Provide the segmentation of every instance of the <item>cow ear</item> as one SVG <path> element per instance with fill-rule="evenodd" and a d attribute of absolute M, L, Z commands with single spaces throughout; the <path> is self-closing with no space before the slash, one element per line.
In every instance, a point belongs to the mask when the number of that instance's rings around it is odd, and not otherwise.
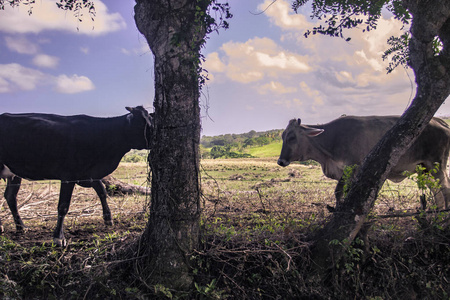
<path fill-rule="evenodd" d="M 299 117 L 297 120 L 297 125 L 300 126 L 301 124 L 301 120 Z"/>
<path fill-rule="evenodd" d="M 127 111 L 131 112 L 132 113 L 134 109 L 135 108 L 129 107 L 125 107 Z"/>
<path fill-rule="evenodd" d="M 322 129 L 310 128 L 309 127 L 306 131 L 307 136 L 314 137 L 320 135 L 324 130 Z"/>

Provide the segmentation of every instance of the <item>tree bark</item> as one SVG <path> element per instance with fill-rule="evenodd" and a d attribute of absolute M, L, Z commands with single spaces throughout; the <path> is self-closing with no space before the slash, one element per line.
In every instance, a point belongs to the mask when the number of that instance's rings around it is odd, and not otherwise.
<path fill-rule="evenodd" d="M 397 124 L 390 130 L 386 134 L 372 150 L 359 169 L 358 173 L 347 196 L 326 225 L 315 237 L 315 249 L 313 257 L 318 270 L 322 272 L 333 266 L 333 263 L 341 258 L 345 250 L 342 246 L 330 246 L 330 240 L 336 240 L 346 245 L 352 242 L 362 227 L 373 206 L 378 194 L 390 171 L 404 153 L 412 144 L 429 122 L 438 109 L 450 94 L 450 2 L 446 0 L 432 0 L 428 1 L 404 0 L 403 5 L 409 10 L 413 17 L 410 31 L 412 35 L 410 45 L 410 65 L 414 71 L 417 85 L 416 95 L 412 103 L 399 120 Z M 439 55 L 435 55 L 432 46 L 434 36 L 439 36 L 444 46 Z"/>
<path fill-rule="evenodd" d="M 206 12 L 209 1 L 179 0 L 136 0 L 135 11 L 135 20 L 139 31 L 145 36 L 154 56 L 155 97 L 154 102 L 154 132 L 149 160 L 152 176 L 152 197 L 149 220 L 140 242 L 140 254 L 147 257 L 139 266 L 141 275 L 145 275 L 148 284 L 161 284 L 171 289 L 182 290 L 190 289 L 192 282 L 189 263 L 189 256 L 198 245 L 200 208 L 199 165 L 200 120 L 198 73 L 200 48 L 205 36 L 205 28 L 198 19 L 198 12 Z"/>

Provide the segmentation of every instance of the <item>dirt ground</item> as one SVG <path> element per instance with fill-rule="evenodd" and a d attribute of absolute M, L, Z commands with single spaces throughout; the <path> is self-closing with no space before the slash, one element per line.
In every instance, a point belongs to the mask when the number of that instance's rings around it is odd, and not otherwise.
<path fill-rule="evenodd" d="M 202 160 L 202 246 L 193 255 L 196 287 L 185 299 L 298 299 L 299 294 L 309 299 L 411 299 L 428 298 L 439 299 L 449 295 L 450 241 L 448 213 L 431 215 L 420 224 L 414 216 L 402 217 L 382 217 L 391 214 L 412 213 L 417 212 L 419 193 L 413 182 L 407 181 L 399 185 L 387 184 L 381 192 L 374 211 L 376 217 L 371 222 L 369 252 L 363 257 L 360 251 L 352 246 L 343 268 L 338 269 L 331 281 L 324 285 L 310 274 L 309 245 L 307 236 L 322 226 L 330 216 L 327 205 L 334 206 L 334 182 L 324 177 L 319 166 L 294 164 L 288 168 L 279 168 L 275 159 L 231 160 Z M 19 211 L 29 231 L 18 235 L 5 199 L 0 199 L 0 214 L 5 230 L 0 237 L 0 295 L 12 299 L 46 299 L 50 298 L 79 299 L 130 299 L 175 298 L 174 293 L 161 287 L 149 287 L 135 274 L 133 278 L 115 277 L 110 268 L 122 262 L 118 254 L 137 240 L 144 230 L 148 219 L 149 195 L 116 195 L 108 199 L 114 222 L 114 226 L 106 226 L 103 221 L 101 204 L 94 190 L 76 186 L 65 225 L 65 235 L 69 245 L 63 249 L 52 246 L 52 233 L 56 224 L 59 182 L 37 182 L 25 181 L 18 195 Z M 113 176 L 130 184 L 146 186 L 148 169 L 145 164 L 121 164 Z M 5 182 L 0 182 L 0 191 L 4 190 Z"/>

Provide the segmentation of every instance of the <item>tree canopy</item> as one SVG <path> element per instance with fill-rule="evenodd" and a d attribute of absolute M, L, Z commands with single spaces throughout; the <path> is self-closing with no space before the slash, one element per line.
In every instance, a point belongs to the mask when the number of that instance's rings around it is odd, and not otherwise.
<path fill-rule="evenodd" d="M 391 36 L 387 41 L 389 48 L 383 53 L 383 59 L 390 59 L 387 69 L 388 73 L 392 72 L 397 66 L 401 65 L 405 67 L 409 66 L 409 49 L 408 47 L 411 36 L 407 30 L 411 24 L 412 16 L 410 12 L 406 7 L 403 0 L 329 0 L 325 1 L 321 0 L 294 0 L 292 6 L 293 10 L 297 13 L 310 1 L 312 8 L 311 18 L 315 18 L 323 21 L 321 24 L 305 32 L 305 37 L 318 34 L 342 38 L 349 42 L 351 38 L 346 36 L 346 30 L 357 28 L 362 30 L 363 32 L 377 29 L 378 22 L 384 11 L 391 12 L 395 19 L 400 20 L 404 26 L 405 32 L 400 36 Z M 439 37 L 435 36 L 433 43 L 433 50 L 437 55 L 442 49 L 442 43 Z"/>
<path fill-rule="evenodd" d="M 411 16 L 407 9 L 402 4 L 402 0 L 329 0 L 325 1 L 321 0 L 312 0 L 312 12 L 311 17 L 316 18 L 320 20 L 324 20 L 325 25 L 320 25 L 306 32 L 305 36 L 317 33 L 335 37 L 345 38 L 344 30 L 362 26 L 362 31 L 369 31 L 377 28 L 378 21 L 381 16 L 383 8 L 388 10 L 394 15 L 396 19 L 401 20 L 405 25 L 410 23 Z M 298 13 L 299 9 L 311 0 L 295 0 L 292 5 L 294 11 Z M 345 39 L 350 41 L 350 38 Z"/>

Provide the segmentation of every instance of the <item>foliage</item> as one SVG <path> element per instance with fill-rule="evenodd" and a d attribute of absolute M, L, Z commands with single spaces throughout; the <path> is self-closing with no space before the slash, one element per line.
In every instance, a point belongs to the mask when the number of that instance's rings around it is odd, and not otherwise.
<path fill-rule="evenodd" d="M 146 150 L 139 150 L 133 149 L 126 154 L 125 154 L 121 161 L 124 162 L 134 163 L 141 162 L 147 162 L 148 156 L 148 151 Z"/>
<path fill-rule="evenodd" d="M 334 0 L 330 1 L 316 0 L 312 0 L 312 13 L 311 17 L 321 20 L 325 20 L 325 26 L 321 25 L 314 27 L 312 31 L 308 30 L 304 35 L 308 37 L 311 33 L 315 34 L 317 33 L 331 36 L 345 38 L 344 30 L 354 28 L 364 24 L 363 31 L 369 31 L 376 28 L 383 8 L 384 7 L 394 14 L 395 18 L 400 20 L 407 25 L 411 17 L 407 10 L 403 7 L 400 0 L 376 0 L 372 1 L 362 0 Z M 294 0 L 292 7 L 296 13 L 302 7 L 310 0 Z M 345 39 L 349 41 L 350 37 Z"/>
<path fill-rule="evenodd" d="M 253 130 L 246 133 L 240 134 L 227 134 L 215 136 L 203 136 L 201 140 L 201 145 L 207 148 L 215 146 L 226 146 L 230 145 L 233 147 L 240 147 L 259 146 L 266 145 L 272 142 L 277 141 L 281 141 L 281 136 L 282 130 L 272 130 L 261 132 L 257 132 Z"/>
<path fill-rule="evenodd" d="M 253 157 L 250 154 L 242 153 L 231 151 L 231 147 L 227 146 L 214 146 L 209 153 L 209 156 L 214 159 L 219 158 L 249 158 Z"/>
<path fill-rule="evenodd" d="M 435 179 L 433 175 L 437 173 L 439 169 L 439 163 L 435 163 L 434 168 L 428 171 L 427 171 L 425 167 L 421 165 L 417 165 L 414 172 L 404 172 L 404 174 L 417 183 L 417 185 L 422 194 L 422 197 L 425 197 L 427 201 L 431 200 L 432 202 L 437 191 L 442 187 L 439 181 L 439 179 Z"/>
<path fill-rule="evenodd" d="M 282 130 L 271 130 L 263 132 L 257 132 L 253 130 L 249 132 L 241 134 L 229 134 L 214 136 L 203 136 L 201 140 L 201 152 L 203 158 L 247 158 L 252 157 L 250 149 L 253 149 L 259 147 L 281 142 L 281 136 Z M 210 151 L 206 150 L 210 148 Z M 275 156 L 279 154 L 278 152 Z"/>
<path fill-rule="evenodd" d="M 399 37 L 392 36 L 386 41 L 390 47 L 384 52 L 382 56 L 383 60 L 387 59 L 391 56 L 390 60 L 389 65 L 386 69 L 387 73 L 391 73 L 396 67 L 400 65 L 405 68 L 409 66 L 409 44 L 411 37 L 409 32 L 406 32 Z M 439 54 L 442 48 L 442 43 L 438 37 L 435 37 L 433 41 L 433 50 L 436 56 Z"/>
<path fill-rule="evenodd" d="M 327 1 L 321 0 L 312 0 L 312 11 L 311 18 L 316 18 L 323 21 L 325 25 L 319 25 L 308 31 L 304 34 L 306 38 L 311 34 L 321 34 L 330 36 L 344 38 L 347 42 L 352 39 L 345 36 L 345 30 L 359 27 L 363 27 L 362 32 L 373 30 L 377 28 L 378 21 L 381 16 L 383 8 L 392 13 L 396 19 L 400 20 L 405 26 L 409 26 L 411 19 L 411 15 L 404 7 L 401 0 L 374 0 L 370 1 L 364 0 L 331 0 Z M 387 73 L 391 73 L 399 65 L 405 67 L 409 66 L 409 47 L 410 36 L 407 31 L 399 37 L 391 36 L 387 41 L 389 48 L 383 54 L 383 59 L 391 58 L 389 65 L 386 69 Z M 295 12 L 298 12 L 301 7 L 311 1 L 309 0 L 294 0 L 292 6 Z M 442 44 L 437 36 L 433 42 L 433 49 L 437 56 L 442 48 Z"/>
<path fill-rule="evenodd" d="M 94 20 L 95 14 L 95 6 L 93 1 L 87 0 L 55 0 L 57 7 L 63 10 L 68 11 L 73 11 L 75 16 L 79 22 L 83 22 L 83 15 L 84 17 L 83 11 L 87 8 L 88 13 L 92 20 Z M 32 13 L 33 4 L 35 4 L 36 0 L 0 0 L 0 10 L 4 10 L 5 3 L 10 4 L 10 6 L 15 7 L 21 5 L 25 5 L 29 7 L 28 13 L 31 15 Z"/>
<path fill-rule="evenodd" d="M 345 198 L 350 190 L 352 182 L 352 180 L 358 167 L 358 165 L 354 164 L 355 165 L 347 166 L 344 169 L 342 180 L 344 181 L 343 192 L 343 194 L 344 198 Z"/>
<path fill-rule="evenodd" d="M 193 0 L 197 2 L 196 11 L 197 9 L 196 18 L 194 22 L 201 27 L 205 27 L 206 32 L 206 36 L 201 40 L 199 49 L 192 49 L 194 57 L 198 56 L 198 60 L 195 59 L 194 63 L 197 67 L 195 71 L 197 76 L 199 89 L 203 87 L 208 79 L 208 71 L 201 66 L 201 62 L 205 61 L 204 55 L 200 53 L 200 50 L 205 44 L 209 34 L 213 32 L 219 32 L 220 29 L 229 29 L 229 24 L 227 20 L 232 18 L 233 16 L 231 12 L 229 3 L 218 0 Z"/>
<path fill-rule="evenodd" d="M 402 35 L 398 37 L 391 36 L 387 42 L 390 48 L 386 50 L 382 56 L 383 60 L 387 60 L 389 56 L 392 56 L 387 69 L 388 73 L 391 73 L 397 66 L 402 65 L 403 67 L 407 67 L 409 63 L 409 49 L 408 47 L 410 39 L 410 34 L 407 32 Z"/>

